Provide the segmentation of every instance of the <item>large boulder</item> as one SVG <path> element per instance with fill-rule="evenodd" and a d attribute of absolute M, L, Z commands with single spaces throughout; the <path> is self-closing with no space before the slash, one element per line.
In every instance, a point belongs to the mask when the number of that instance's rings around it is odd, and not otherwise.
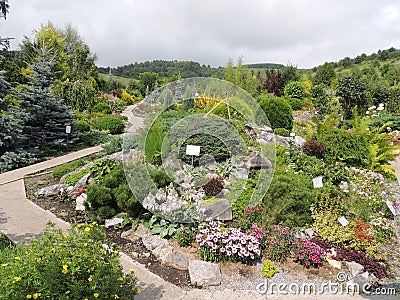
<path fill-rule="evenodd" d="M 219 266 L 216 264 L 199 260 L 189 260 L 188 268 L 191 282 L 193 285 L 202 287 L 219 285 L 221 282 L 221 274 Z"/>
<path fill-rule="evenodd" d="M 179 270 L 188 270 L 189 261 L 186 255 L 180 252 L 176 251 L 173 251 L 170 253 L 164 258 L 163 263 L 167 266 L 169 266 Z"/>
<path fill-rule="evenodd" d="M 43 196 L 47 197 L 48 196 L 52 196 L 64 193 L 67 191 L 68 185 L 66 184 L 57 184 L 47 187 L 45 187 L 39 190 L 36 194 L 38 196 Z"/>
<path fill-rule="evenodd" d="M 147 234 L 142 237 L 142 241 L 144 245 L 157 259 L 161 260 L 161 262 L 164 262 L 165 258 L 173 251 L 172 247 L 168 242 L 166 239 L 162 239 L 159 235 L 155 235 Z"/>
<path fill-rule="evenodd" d="M 253 152 L 250 156 L 249 161 L 248 159 L 247 164 L 248 168 L 259 169 L 270 169 L 272 168 L 272 164 L 269 160 L 263 153 L 259 152 Z"/>

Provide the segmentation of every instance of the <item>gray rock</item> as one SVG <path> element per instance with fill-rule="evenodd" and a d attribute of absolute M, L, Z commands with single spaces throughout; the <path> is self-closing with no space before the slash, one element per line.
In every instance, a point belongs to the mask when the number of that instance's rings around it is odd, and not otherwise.
<path fill-rule="evenodd" d="M 358 275 L 346 282 L 346 288 L 347 288 L 351 291 L 353 291 L 353 287 L 355 287 L 355 286 L 361 290 L 365 284 L 369 283 L 369 274 L 368 272 L 364 272 L 364 273 Z"/>
<path fill-rule="evenodd" d="M 180 252 L 176 251 L 172 251 L 172 252 L 168 254 L 165 258 L 163 262 L 166 266 L 169 266 L 179 270 L 188 270 L 189 261 L 186 255 Z"/>
<path fill-rule="evenodd" d="M 83 188 L 88 182 L 89 177 L 90 179 L 91 174 L 89 173 L 85 175 L 75 184 L 75 186 L 68 190 L 68 195 L 70 196 L 75 196 L 79 189 Z"/>
<path fill-rule="evenodd" d="M 289 148 L 290 146 L 290 141 L 291 143 L 290 137 L 284 137 L 276 135 L 275 136 L 275 142 L 279 144 L 284 147 Z"/>
<path fill-rule="evenodd" d="M 230 202 L 225 199 L 222 199 L 218 201 L 205 207 L 204 216 L 206 220 L 214 219 L 217 220 L 232 220 L 232 210 Z"/>
<path fill-rule="evenodd" d="M 272 164 L 269 160 L 263 153 L 259 152 L 255 152 L 251 154 L 249 159 L 246 164 L 249 168 L 260 169 L 268 169 L 272 168 Z"/>
<path fill-rule="evenodd" d="M 199 260 L 189 260 L 188 268 L 191 282 L 193 285 L 202 287 L 219 285 L 221 282 L 221 274 L 219 266 L 216 264 Z"/>
<path fill-rule="evenodd" d="M 87 198 L 87 195 L 84 193 L 83 193 L 77 197 L 76 200 L 76 205 L 75 210 L 78 211 L 85 211 L 84 201 L 85 202 Z"/>
<path fill-rule="evenodd" d="M 345 263 L 348 269 L 352 276 L 353 277 L 355 277 L 363 273 L 364 271 L 364 267 L 360 264 L 353 261 L 352 262 L 348 262 L 346 261 Z"/>
<path fill-rule="evenodd" d="M 119 162 L 122 162 L 123 160 L 123 153 L 121 150 L 120 152 L 116 152 L 108 156 L 111 158 Z"/>
<path fill-rule="evenodd" d="M 226 196 L 230 193 L 230 190 L 228 189 L 222 189 L 221 194 L 221 195 Z"/>
<path fill-rule="evenodd" d="M 303 146 L 306 141 L 303 137 L 299 136 L 295 136 L 294 138 L 294 142 L 295 146 L 299 147 L 299 148 Z"/>
<path fill-rule="evenodd" d="M 155 235 L 147 234 L 142 237 L 142 241 L 145 246 L 156 258 L 161 260 L 163 262 L 166 256 L 173 251 L 172 246 L 171 247 L 166 239 L 162 239 L 159 235 Z"/>
<path fill-rule="evenodd" d="M 304 230 L 305 234 L 310 238 L 312 238 L 314 236 L 314 232 L 312 228 L 308 228 Z"/>
<path fill-rule="evenodd" d="M 231 176 L 235 178 L 242 179 L 247 179 L 248 177 L 248 169 L 246 168 L 233 168 L 231 173 L 230 176 L 231 178 Z"/>
<path fill-rule="evenodd" d="M 115 225 L 120 224 L 124 221 L 124 218 L 112 218 L 110 219 L 106 219 L 105 222 L 105 227 L 107 228 Z"/>
<path fill-rule="evenodd" d="M 141 238 L 145 235 L 150 233 L 149 229 L 144 226 L 143 224 L 139 223 L 135 229 L 131 229 L 124 232 L 121 235 L 122 238 L 132 241 L 135 241 Z"/>
<path fill-rule="evenodd" d="M 267 145 L 271 142 L 269 142 L 264 139 L 256 139 L 257 142 L 261 145 Z"/>
<path fill-rule="evenodd" d="M 51 196 L 59 194 L 61 194 L 67 191 L 68 185 L 66 184 L 57 184 L 47 187 L 45 187 L 39 190 L 36 194 L 38 196 Z"/>

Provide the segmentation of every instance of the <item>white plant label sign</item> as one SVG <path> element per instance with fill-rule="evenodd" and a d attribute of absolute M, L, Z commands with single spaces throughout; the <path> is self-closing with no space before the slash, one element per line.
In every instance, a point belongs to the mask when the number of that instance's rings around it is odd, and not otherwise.
<path fill-rule="evenodd" d="M 71 133 L 71 127 L 72 126 L 68 125 L 66 127 L 66 133 L 69 134 Z"/>
<path fill-rule="evenodd" d="M 186 155 L 197 156 L 201 155 L 200 154 L 200 146 L 192 145 L 187 145 L 186 148 Z"/>
<path fill-rule="evenodd" d="M 312 179 L 313 182 L 313 185 L 314 189 L 317 188 L 322 188 L 323 186 L 322 176 L 319 176 Z"/>
<path fill-rule="evenodd" d="M 296 135 L 296 133 L 295 132 L 291 132 L 290 135 L 290 137 L 295 137 Z"/>
<path fill-rule="evenodd" d="M 348 220 L 343 216 L 339 218 L 338 217 L 338 222 L 343 226 L 345 227 L 346 226 L 349 224 Z"/>
<path fill-rule="evenodd" d="M 388 199 L 387 198 L 386 203 L 387 206 L 394 216 L 396 216 L 396 212 L 391 201 Z"/>

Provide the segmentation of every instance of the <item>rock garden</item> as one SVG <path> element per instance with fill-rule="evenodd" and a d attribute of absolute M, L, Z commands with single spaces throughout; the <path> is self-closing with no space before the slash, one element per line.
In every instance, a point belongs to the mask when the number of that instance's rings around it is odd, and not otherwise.
<path fill-rule="evenodd" d="M 311 108 L 295 116 L 287 103 L 276 98 L 265 98 L 258 102 L 271 123 L 263 124 L 248 121 L 239 98 L 227 103 L 224 97 L 209 96 L 204 92 L 180 102 L 171 101 L 173 95 L 185 89 L 191 96 L 194 86 L 182 86 L 172 86 L 150 96 L 137 106 L 138 113 L 145 119 L 145 127 L 135 133 L 116 138 L 100 154 L 59 166 L 44 174 L 26 180 L 27 194 L 32 201 L 72 223 L 96 223 L 104 225 L 107 239 L 116 244 L 126 253 L 166 280 L 186 288 L 217 288 L 223 286 L 233 289 L 254 289 L 265 277 L 270 280 L 311 281 L 322 285 L 323 281 L 369 283 L 371 290 L 383 285 L 398 288 L 394 283 L 399 274 L 398 230 L 399 190 L 394 168 L 388 163 L 395 159 L 396 149 L 389 135 L 378 128 L 365 128 L 369 118 L 356 115 L 348 124 L 344 124 L 334 113 L 320 119 L 313 117 Z M 201 146 L 198 155 L 188 156 L 187 145 Z M 191 134 L 186 137 L 177 135 L 183 127 Z M 197 130 L 207 125 L 209 130 Z M 200 119 L 190 119 L 200 114 Z"/>

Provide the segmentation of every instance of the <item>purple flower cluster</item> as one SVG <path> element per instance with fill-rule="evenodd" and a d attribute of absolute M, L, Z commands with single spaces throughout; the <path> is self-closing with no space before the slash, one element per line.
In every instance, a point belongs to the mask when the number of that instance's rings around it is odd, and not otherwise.
<path fill-rule="evenodd" d="M 196 236 L 196 241 L 199 245 L 199 254 L 204 260 L 211 261 L 240 261 L 246 263 L 251 263 L 255 259 L 259 258 L 261 254 L 259 241 L 255 233 L 245 233 L 237 228 L 227 228 L 221 227 L 222 223 L 218 221 L 213 221 L 206 223 L 199 224 L 199 232 Z"/>
<path fill-rule="evenodd" d="M 304 240 L 303 242 L 299 243 L 296 253 L 296 260 L 301 264 L 307 267 L 319 267 L 322 263 L 326 256 L 326 254 L 325 250 L 315 243 L 308 240 Z"/>

